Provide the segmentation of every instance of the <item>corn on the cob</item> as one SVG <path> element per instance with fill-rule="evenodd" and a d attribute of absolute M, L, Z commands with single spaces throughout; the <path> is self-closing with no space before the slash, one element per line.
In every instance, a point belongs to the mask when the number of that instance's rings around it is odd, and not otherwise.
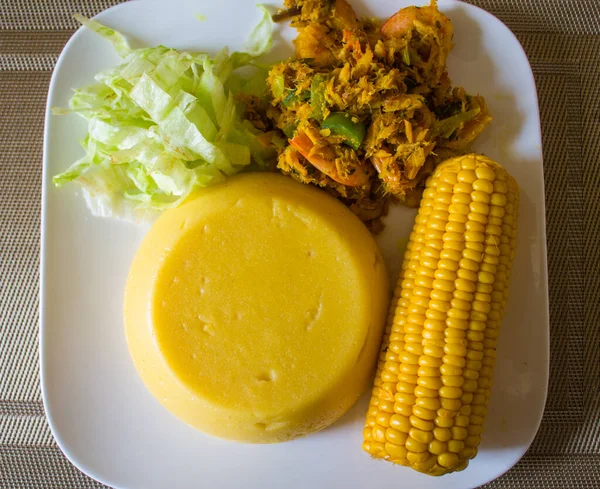
<path fill-rule="evenodd" d="M 374 457 L 385 459 L 431 475 L 439 475 L 464 469 L 477 452 L 489 401 L 499 328 L 508 296 L 508 284 L 514 255 L 517 223 L 518 189 L 516 181 L 498 164 L 483 156 L 471 154 L 451 159 L 439 165 L 428 181 L 408 244 L 389 315 L 364 431 L 363 449 Z"/>

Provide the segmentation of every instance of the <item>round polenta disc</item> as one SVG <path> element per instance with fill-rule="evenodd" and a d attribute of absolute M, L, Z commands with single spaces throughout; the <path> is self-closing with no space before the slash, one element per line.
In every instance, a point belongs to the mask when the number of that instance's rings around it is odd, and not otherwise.
<path fill-rule="evenodd" d="M 232 177 L 226 183 L 207 188 L 191 202 L 163 213 L 146 235 L 132 263 L 125 294 L 125 327 L 128 345 L 137 370 L 152 394 L 173 414 L 193 426 L 212 435 L 247 442 L 280 442 L 324 428 L 347 411 L 371 382 L 389 302 L 389 287 L 384 261 L 374 239 L 362 223 L 344 205 L 322 191 L 277 174 L 255 173 Z"/>

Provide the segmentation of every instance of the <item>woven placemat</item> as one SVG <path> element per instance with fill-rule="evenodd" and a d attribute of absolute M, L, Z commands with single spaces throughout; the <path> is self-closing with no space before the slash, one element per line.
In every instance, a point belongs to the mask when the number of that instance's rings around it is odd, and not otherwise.
<path fill-rule="evenodd" d="M 566 489 L 600 488 L 600 166 L 597 155 L 600 151 L 600 2 L 593 0 L 472 0 L 501 19 L 516 33 L 531 61 L 539 93 L 544 148 L 551 317 L 551 372 L 548 400 L 540 431 L 526 456 L 509 472 L 486 488 Z M 86 488 L 105 487 L 87 477 L 70 464 L 55 444 L 44 415 L 39 384 L 38 343 L 38 307 L 40 232 L 40 199 L 44 108 L 51 72 L 61 50 L 76 26 L 69 14 L 78 12 L 91 16 L 118 1 L 104 0 L 0 0 L 0 488 Z"/>

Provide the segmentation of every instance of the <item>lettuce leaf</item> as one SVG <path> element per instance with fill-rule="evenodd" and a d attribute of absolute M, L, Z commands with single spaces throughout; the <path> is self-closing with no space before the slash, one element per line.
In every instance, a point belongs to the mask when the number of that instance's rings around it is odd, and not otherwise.
<path fill-rule="evenodd" d="M 262 18 L 250 35 L 244 52 L 230 53 L 226 47 L 213 58 L 203 53 L 182 52 L 162 46 L 132 50 L 121 33 L 80 15 L 75 16 L 80 23 L 110 41 L 123 61 L 120 65 L 97 74 L 93 84 L 75 90 L 67 109 L 53 109 L 56 114 L 76 113 L 87 121 L 87 135 L 81 142 L 85 155 L 52 180 L 58 188 L 71 181 L 83 186 L 86 203 L 94 215 L 137 221 L 153 218 L 158 212 L 177 206 L 201 187 L 224 181 L 229 176 L 249 168 L 261 169 L 269 156 L 255 138 L 260 132 L 242 117 L 234 97 L 240 94 L 263 95 L 267 71 L 255 61 L 272 47 L 272 20 L 267 10 L 260 5 Z"/>

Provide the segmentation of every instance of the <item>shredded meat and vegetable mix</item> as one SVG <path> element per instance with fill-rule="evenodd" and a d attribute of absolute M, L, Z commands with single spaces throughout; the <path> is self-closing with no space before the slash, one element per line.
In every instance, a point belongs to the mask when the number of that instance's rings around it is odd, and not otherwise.
<path fill-rule="evenodd" d="M 295 58 L 273 65 L 267 80 L 270 106 L 255 118 L 261 129 L 272 128 L 272 140 L 278 148 L 277 169 L 304 183 L 318 185 L 342 200 L 376 233 L 382 229 L 381 219 L 387 212 L 389 201 L 394 198 L 410 206 L 417 206 L 426 179 L 438 163 L 450 157 L 467 153 L 470 145 L 491 120 L 483 97 L 469 95 L 463 88 L 451 86 L 446 66 L 447 57 L 452 47 L 453 26 L 448 18 L 438 10 L 435 0 L 428 6 L 403 8 L 380 26 L 376 20 L 358 18 L 346 0 L 285 0 L 286 10 L 279 13 L 274 19 L 291 19 L 291 25 L 298 30 Z"/>

